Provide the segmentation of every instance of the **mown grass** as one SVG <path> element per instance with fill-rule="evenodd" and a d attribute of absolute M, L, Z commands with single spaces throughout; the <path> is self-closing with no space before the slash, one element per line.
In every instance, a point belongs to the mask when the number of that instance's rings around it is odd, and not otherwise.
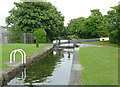
<path fill-rule="evenodd" d="M 85 40 L 87 39 L 78 38 L 78 40 Z"/>
<path fill-rule="evenodd" d="M 86 42 L 83 44 L 91 44 L 98 45 L 109 46 L 116 47 L 120 47 L 120 45 L 116 44 L 109 43 L 109 41 L 97 41 L 93 42 Z"/>
<path fill-rule="evenodd" d="M 4 44 L 6 45 L 2 45 L 2 70 L 4 70 L 8 68 L 8 65 L 5 63 L 9 62 L 10 56 L 10 54 L 13 50 L 18 49 L 23 49 L 26 53 L 27 57 L 29 57 L 34 54 L 40 51 L 45 47 L 43 46 L 49 45 L 47 44 L 39 44 L 39 48 L 37 48 L 35 44 Z M 16 61 L 22 61 L 20 60 L 22 59 L 20 54 L 18 51 L 16 54 Z"/>
<path fill-rule="evenodd" d="M 82 84 L 85 85 L 118 85 L 118 49 L 113 47 L 114 48 L 110 47 L 86 47 L 84 48 L 80 48 L 79 53 L 80 59 L 80 63 L 84 68 L 83 72 L 82 70 L 81 72 L 81 76 Z"/>

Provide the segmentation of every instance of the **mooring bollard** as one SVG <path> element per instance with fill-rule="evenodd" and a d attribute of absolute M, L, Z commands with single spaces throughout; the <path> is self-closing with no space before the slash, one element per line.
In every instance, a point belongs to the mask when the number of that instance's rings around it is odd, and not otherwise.
<path fill-rule="evenodd" d="M 68 44 L 70 44 L 70 36 L 68 36 Z"/>
<path fill-rule="evenodd" d="M 53 47 L 55 47 L 57 43 L 56 38 L 55 36 L 53 39 Z M 55 43 L 55 41 L 56 41 L 56 42 Z"/>
<path fill-rule="evenodd" d="M 36 46 L 38 49 L 39 45 L 37 41 L 36 39 Z"/>
<path fill-rule="evenodd" d="M 58 44 L 60 47 L 60 43 L 61 37 L 58 38 L 59 42 Z"/>

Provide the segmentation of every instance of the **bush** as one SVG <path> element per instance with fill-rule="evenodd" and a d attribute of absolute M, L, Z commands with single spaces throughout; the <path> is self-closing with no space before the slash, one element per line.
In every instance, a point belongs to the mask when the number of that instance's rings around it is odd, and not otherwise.
<path fill-rule="evenodd" d="M 109 36 L 110 39 L 110 41 L 109 39 L 110 43 L 118 44 L 118 30 L 115 30 L 110 33 L 110 38 Z"/>
<path fill-rule="evenodd" d="M 12 43 L 22 43 L 23 42 L 22 38 L 23 40 L 22 33 L 21 31 L 11 31 L 11 34 L 9 42 Z"/>
<path fill-rule="evenodd" d="M 79 39 L 78 38 L 78 36 L 74 35 L 73 35 L 69 37 L 73 40 Z"/>
<path fill-rule="evenodd" d="M 44 29 L 42 28 L 38 29 L 37 28 L 34 32 L 35 36 L 36 34 L 36 39 L 37 43 L 46 43 L 46 33 Z"/>

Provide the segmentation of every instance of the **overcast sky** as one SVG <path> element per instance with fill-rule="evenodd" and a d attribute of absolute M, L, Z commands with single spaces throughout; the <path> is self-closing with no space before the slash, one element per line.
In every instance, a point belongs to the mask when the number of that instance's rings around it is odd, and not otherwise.
<path fill-rule="evenodd" d="M 95 9 L 100 9 L 100 11 L 101 11 L 103 15 L 107 14 L 107 11 L 112 9 L 109 8 L 112 7 L 116 5 L 118 5 L 118 3 L 120 0 L 47 0 L 47 2 L 51 2 L 56 8 L 57 6 L 58 11 L 61 11 L 62 15 L 65 16 L 65 25 L 67 25 L 71 19 L 81 17 L 85 17 L 87 18 L 90 14 L 90 10 Z M 5 23 L 5 19 L 8 15 L 9 16 L 8 10 L 9 12 L 14 6 L 13 2 L 18 2 L 21 0 L 1 0 L 0 5 L 0 26 L 4 26 L 6 25 Z"/>

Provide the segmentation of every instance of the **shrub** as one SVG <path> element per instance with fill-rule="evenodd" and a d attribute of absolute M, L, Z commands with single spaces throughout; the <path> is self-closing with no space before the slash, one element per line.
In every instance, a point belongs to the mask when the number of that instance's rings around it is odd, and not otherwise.
<path fill-rule="evenodd" d="M 46 33 L 44 29 L 42 28 L 38 29 L 37 28 L 34 32 L 35 36 L 36 34 L 36 39 L 37 43 L 46 43 Z"/>
<path fill-rule="evenodd" d="M 78 36 L 74 35 L 73 34 L 70 38 L 73 40 L 79 39 L 78 38 Z"/>
<path fill-rule="evenodd" d="M 11 31 L 11 34 L 9 42 L 12 43 L 22 43 L 23 42 L 22 38 L 23 40 L 22 33 L 21 31 Z"/>

